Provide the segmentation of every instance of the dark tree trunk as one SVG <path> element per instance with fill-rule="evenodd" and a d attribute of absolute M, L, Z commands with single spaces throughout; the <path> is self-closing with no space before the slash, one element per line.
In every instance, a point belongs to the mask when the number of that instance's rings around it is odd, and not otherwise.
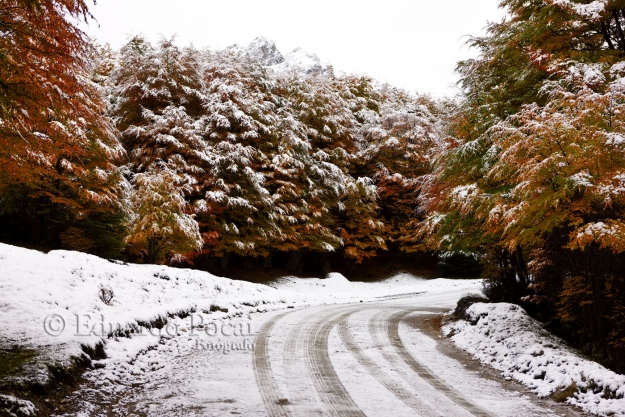
<path fill-rule="evenodd" d="M 227 252 L 223 254 L 220 260 L 220 263 L 221 269 L 225 269 L 228 267 L 229 261 L 229 255 L 231 255 Z"/>
<path fill-rule="evenodd" d="M 529 286 L 530 282 L 529 274 L 528 272 L 526 263 L 524 259 L 523 252 L 521 246 L 517 246 L 515 252 L 516 268 L 520 283 L 526 288 Z"/>
<path fill-rule="evenodd" d="M 607 42 L 609 49 L 614 50 L 615 48 L 610 35 L 609 31 L 609 27 L 606 23 L 602 21 L 601 24 L 601 32 L 603 36 L 605 41 Z"/>
<path fill-rule="evenodd" d="M 273 251 L 271 248 L 269 252 L 267 255 L 263 260 L 263 267 L 266 268 L 272 268 L 273 264 Z"/>
<path fill-rule="evenodd" d="M 619 46 L 619 48 L 623 51 L 625 51 L 625 35 L 622 28 L 619 18 L 618 13 L 617 15 L 616 11 L 612 11 L 612 14 L 614 18 L 617 30 L 618 37 L 617 38 L 617 42 Z"/>
<path fill-rule="evenodd" d="M 298 273 L 302 272 L 303 265 L 301 261 L 305 250 L 299 249 L 300 250 L 290 252 L 289 257 L 287 263 L 287 269 L 293 272 Z"/>
<path fill-rule="evenodd" d="M 147 257 L 146 262 L 150 264 L 157 264 L 159 256 L 161 251 L 161 247 L 160 243 L 157 239 L 149 238 L 147 242 L 148 244 Z"/>

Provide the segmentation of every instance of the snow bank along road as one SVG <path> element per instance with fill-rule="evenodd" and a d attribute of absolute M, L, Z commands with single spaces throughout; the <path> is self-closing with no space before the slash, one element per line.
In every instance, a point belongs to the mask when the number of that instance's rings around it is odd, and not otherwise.
<path fill-rule="evenodd" d="M 87 415 L 212 416 L 240 415 L 251 416 L 539 416 L 572 415 L 570 409 L 545 408 L 527 396 L 504 388 L 499 383 L 468 370 L 460 363 L 438 351 L 436 341 L 407 325 L 405 319 L 413 315 L 443 312 L 454 306 L 463 291 L 451 289 L 444 292 L 434 292 L 373 302 L 311 307 L 253 315 L 250 320 L 255 331 L 253 348 L 224 354 L 211 350 L 197 348 L 199 342 L 189 337 L 177 337 L 147 353 L 147 358 L 135 360 L 129 375 L 141 375 L 139 368 L 150 367 L 149 378 L 139 376 L 135 382 L 126 381 L 133 388 L 98 401 L 91 394 L 104 391 L 84 388 L 81 394 Z M 97 379 L 99 370 L 90 376 Z"/>

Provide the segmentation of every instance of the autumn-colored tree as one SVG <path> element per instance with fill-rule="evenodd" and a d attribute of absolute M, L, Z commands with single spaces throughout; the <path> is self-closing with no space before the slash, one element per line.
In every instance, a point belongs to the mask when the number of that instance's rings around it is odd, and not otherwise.
<path fill-rule="evenodd" d="M 625 51 L 625 39 L 623 29 L 625 25 L 622 3 L 618 0 L 564 0 L 560 1 L 540 0 L 535 1 L 513 0 L 500 0 L 500 7 L 506 10 L 506 17 L 500 22 L 489 23 L 486 36 L 469 38 L 468 44 L 480 52 L 480 57 L 459 62 L 458 66 L 464 97 L 463 113 L 468 123 L 463 125 L 464 134 L 472 134 L 471 140 L 475 139 L 489 127 L 515 113 L 525 104 L 533 103 L 544 104 L 546 97 L 539 92 L 543 83 L 551 74 L 549 66 L 553 60 L 574 60 L 585 63 L 603 61 L 616 63 Z"/>
<path fill-rule="evenodd" d="M 207 187 L 203 198 L 195 203 L 199 221 L 203 231 L 210 234 L 209 249 L 211 254 L 221 257 L 225 261 L 230 253 L 246 256 L 267 256 L 270 246 L 280 235 L 270 193 L 266 188 L 266 168 L 272 154 L 277 153 L 278 125 L 270 90 L 270 82 L 263 68 L 228 52 L 207 55 L 202 76 L 206 84 L 202 135 L 212 148 L 215 158 L 210 167 L 211 182 Z"/>
<path fill-rule="evenodd" d="M 541 302 L 547 286 L 554 281 L 560 286 L 558 316 L 563 322 L 578 327 L 577 335 L 585 346 L 592 346 L 592 353 L 615 367 L 624 366 L 619 360 L 623 338 L 610 332 L 609 321 L 615 328 L 624 324 L 616 319 L 625 304 L 615 295 L 624 289 L 621 277 L 625 267 L 625 195 L 622 191 L 623 173 L 625 169 L 624 126 L 625 94 L 622 65 L 618 64 L 609 69 L 601 64 L 575 64 L 568 62 L 559 67 L 554 63 L 559 80 L 547 83 L 544 88 L 549 95 L 549 102 L 543 107 L 533 105 L 525 106 L 507 122 L 494 126 L 492 135 L 500 150 L 498 159 L 489 170 L 486 177 L 489 182 L 510 184 L 506 198 L 494 197 L 484 231 L 500 236 L 500 243 L 509 248 L 523 247 L 535 250 L 532 258 L 545 252 L 550 254 L 528 264 L 528 269 L 536 285 L 537 302 Z M 553 274 L 554 268 L 566 272 Z M 555 240 L 560 247 L 551 247 Z"/>
<path fill-rule="evenodd" d="M 0 4 L 0 26 L 3 34 L 0 38 L 0 132 L 3 141 L 0 150 L 0 190 L 4 231 L 9 235 L 26 235 L 31 239 L 47 245 L 58 245 L 59 234 L 69 227 L 77 227 L 88 235 L 86 223 L 119 224 L 120 212 L 119 196 L 123 187 L 123 181 L 115 165 L 123 155 L 123 150 L 118 141 L 116 132 L 110 120 L 103 116 L 104 103 L 100 89 L 90 81 L 90 66 L 88 61 L 89 41 L 71 20 L 86 19 L 90 17 L 86 3 L 80 0 L 8 0 Z M 103 250 L 100 243 L 94 241 L 94 246 Z M 100 236 L 91 235 L 90 239 L 99 240 Z"/>
<path fill-rule="evenodd" d="M 247 56 L 231 51 L 212 52 L 178 48 L 172 40 L 164 40 L 155 48 L 142 37 L 134 37 L 121 51 L 119 58 L 105 48 L 101 49 L 97 74 L 110 91 L 112 114 L 120 130 L 135 173 L 147 172 L 158 167 L 172 171 L 184 179 L 184 197 L 195 214 L 204 242 L 202 255 L 221 258 L 224 267 L 230 254 L 246 257 L 264 257 L 268 266 L 273 252 L 288 252 L 291 269 L 299 269 L 304 252 L 328 252 L 341 248 L 346 256 L 358 262 L 385 249 L 389 232 L 380 216 L 385 209 L 391 221 L 395 201 L 380 209 L 378 184 L 394 183 L 384 189 L 390 200 L 397 197 L 403 217 L 392 225 L 393 236 L 398 242 L 399 227 L 410 228 L 405 221 L 414 209 L 415 179 L 428 169 L 436 122 L 433 102 L 387 87 L 382 88 L 366 77 L 335 77 L 331 72 L 306 74 L 296 71 L 274 73 Z M 407 180 L 396 181 L 402 174 Z"/>
<path fill-rule="evenodd" d="M 370 79 L 354 77 L 336 77 L 332 74 L 325 74 L 303 77 L 296 73 L 292 73 L 286 86 L 282 89 L 282 93 L 290 105 L 294 116 L 304 125 L 306 136 L 311 147 L 313 155 L 317 160 L 315 169 L 320 175 L 315 176 L 322 184 L 331 185 L 328 180 L 333 179 L 334 186 L 323 192 L 324 199 L 320 201 L 325 215 L 319 219 L 333 229 L 342 241 L 345 255 L 357 262 L 375 255 L 375 249 L 386 250 L 386 245 L 381 233 L 382 225 L 379 219 L 379 210 L 377 204 L 377 193 L 370 180 L 359 171 L 357 162 L 360 157 L 358 152 L 366 147 L 366 142 L 359 131 L 363 123 L 374 118 L 373 114 L 378 108 L 376 101 L 379 95 L 373 87 Z"/>
<path fill-rule="evenodd" d="M 201 249 L 203 242 L 197 223 L 189 212 L 190 208 L 184 197 L 185 189 L 189 187 L 179 175 L 165 168 L 159 170 L 155 168 L 142 173 L 135 174 L 132 181 L 134 186 L 129 198 L 129 208 L 131 212 L 129 232 L 125 242 L 131 245 L 131 251 L 140 251 L 144 256 L 147 263 L 160 263 L 171 260 L 180 261 L 184 253 Z"/>
<path fill-rule="evenodd" d="M 423 177 L 430 173 L 432 159 L 440 149 L 438 109 L 433 101 L 426 97 L 418 97 L 404 91 L 385 85 L 381 92 L 384 98 L 380 102 L 375 122 L 365 123 L 361 131 L 368 144 L 360 159 L 365 173 L 375 180 L 381 212 L 381 219 L 385 224 L 385 241 L 406 252 L 413 252 L 423 249 L 422 241 L 415 237 L 414 229 L 421 219 L 422 215 L 416 202 Z"/>
<path fill-rule="evenodd" d="M 623 50 L 619 47 L 624 20 L 619 1 L 533 1 L 502 1 L 509 13 L 508 19 L 489 28 L 489 35 L 475 42 L 482 54 L 479 58 L 460 65 L 466 95 L 451 114 L 445 151 L 437 160 L 434 173 L 427 177 L 420 202 L 428 211 L 428 218 L 419 226 L 419 232 L 432 248 L 481 253 L 488 292 L 495 299 L 522 302 L 545 319 L 558 321 L 577 345 L 615 368 L 622 369 L 622 340 L 608 328 L 622 328 L 623 301 L 616 296 L 623 291 L 622 275 L 625 268 L 622 223 L 624 217 L 620 177 L 625 165 L 621 148 L 622 64 Z"/>
<path fill-rule="evenodd" d="M 305 101 L 314 97 L 308 95 L 313 85 L 328 83 L 328 78 L 314 76 L 306 77 L 296 72 L 289 72 L 277 78 L 274 94 L 278 96 L 279 109 L 283 122 L 291 126 L 290 133 L 281 137 L 283 152 L 273 160 L 275 170 L 271 177 L 270 187 L 277 186 L 274 193 L 279 208 L 281 227 L 293 232 L 283 240 L 282 246 L 289 249 L 292 253 L 291 266 L 296 269 L 303 250 L 322 252 L 333 251 L 342 246 L 343 242 L 339 236 L 339 228 L 333 215 L 341 206 L 341 199 L 346 195 L 348 184 L 354 181 L 347 172 L 345 158 L 336 158 L 340 154 L 344 154 L 344 149 L 333 146 L 331 137 L 323 141 L 316 141 L 319 132 L 311 126 L 322 122 L 318 120 L 313 122 L 314 115 L 321 117 L 328 114 L 328 109 L 309 107 L 319 104 Z M 292 175 L 286 176 L 283 167 L 286 162 L 295 169 Z M 334 99 L 341 102 L 339 97 L 335 95 Z"/>
<path fill-rule="evenodd" d="M 371 179 L 362 176 L 355 181 L 349 181 L 345 195 L 345 197 L 341 203 L 342 209 L 339 214 L 339 225 L 340 235 L 344 243 L 344 249 L 346 257 L 360 263 L 366 258 L 376 257 L 377 250 L 386 250 L 387 248 L 384 238 L 384 223 L 379 220 L 378 212 L 376 188 Z"/>
<path fill-rule="evenodd" d="M 90 58 L 92 69 L 91 77 L 93 82 L 103 87 L 105 96 L 110 97 L 110 87 L 109 78 L 120 65 L 119 59 L 120 59 L 119 52 L 113 49 L 108 43 L 104 45 L 99 44 L 97 40 L 92 40 L 92 48 L 90 52 Z"/>
<path fill-rule="evenodd" d="M 192 176 L 203 170 L 200 166 L 206 147 L 198 132 L 197 117 L 202 114 L 203 86 L 200 69 L 199 52 L 191 48 L 181 49 L 177 47 L 172 39 L 162 39 L 156 48 L 143 38 L 138 36 L 133 38 L 121 49 L 118 67 L 111 73 L 109 82 L 113 101 L 111 111 L 117 127 L 122 132 L 123 144 L 129 154 L 131 161 L 131 169 L 136 172 L 142 172 L 164 164 L 169 169 Z"/>
<path fill-rule="evenodd" d="M 525 282 L 526 270 L 522 244 L 497 246 L 501 243 L 501 235 L 484 233 L 483 229 L 495 200 L 508 198 L 508 193 L 513 185 L 500 178 L 486 175 L 500 157 L 500 144 L 494 133 L 500 130 L 498 124 L 510 119 L 515 126 L 524 122 L 514 116 L 525 106 L 534 104 L 539 107 L 548 104 L 551 97 L 545 89 L 548 78 L 559 77 L 557 66 L 570 60 L 589 61 L 609 61 L 618 58 L 619 51 L 609 46 L 616 43 L 619 28 L 623 23 L 622 13 L 613 11 L 618 2 L 592 2 L 564 1 L 560 2 L 542 1 L 528 2 L 506 0 L 499 3 L 508 10 L 508 17 L 500 23 L 491 24 L 485 37 L 472 39 L 471 43 L 482 53 L 479 58 L 460 63 L 459 68 L 465 95 L 450 114 L 451 120 L 448 129 L 447 151 L 439 158 L 436 173 L 426 185 L 428 191 L 421 200 L 430 213 L 430 219 L 422 224 L 420 231 L 432 237 L 430 241 L 432 247 L 473 251 L 496 247 L 497 258 L 504 259 L 503 264 L 516 264 L 519 268 L 512 274 Z"/>
<path fill-rule="evenodd" d="M 203 193 L 213 179 L 210 172 L 217 158 L 214 154 L 211 146 L 203 139 L 201 118 L 203 114 L 204 88 L 201 70 L 200 53 L 192 48 L 178 48 L 172 39 L 162 39 L 155 48 L 141 36 L 132 38 L 121 50 L 117 60 L 110 57 L 110 52 L 104 50 L 104 56 L 100 56 L 101 70 L 111 97 L 110 113 L 122 135 L 122 140 L 130 159 L 129 169 L 135 174 L 133 194 L 138 199 L 133 205 L 130 236 L 125 241 L 145 252 L 148 262 L 161 262 L 172 254 L 181 254 L 186 250 L 201 250 L 191 226 L 197 227 L 195 220 L 190 218 L 194 200 L 203 197 Z M 168 201 L 175 211 L 169 214 L 156 206 L 160 200 Z M 139 199 L 145 194 L 153 196 L 150 205 L 141 207 Z M 142 216 L 149 217 L 143 220 L 136 211 L 140 207 Z M 147 222 L 139 227 L 136 222 Z M 174 181 L 166 187 L 166 181 Z M 157 181 L 152 186 L 149 181 Z M 174 237 L 174 231 L 180 235 Z"/>
<path fill-rule="evenodd" d="M 323 252 L 332 251 L 341 246 L 341 241 L 334 230 L 330 212 L 338 203 L 346 181 L 346 175 L 336 166 L 328 161 L 327 155 L 312 148 L 305 135 L 305 127 L 290 114 L 288 104 L 277 112 L 281 116 L 280 143 L 267 168 L 267 178 L 266 187 L 270 191 L 281 235 L 272 245 L 272 249 L 292 253 L 292 268 L 297 269 L 303 251 L 312 251 Z M 279 80 L 279 85 L 285 80 Z"/>
<path fill-rule="evenodd" d="M 356 117 L 350 108 L 350 103 L 339 93 L 339 89 L 345 89 L 342 79 L 337 79 L 331 74 L 312 75 L 306 77 L 293 72 L 290 81 L 291 85 L 284 90 L 285 96 L 293 109 L 295 117 L 306 127 L 306 134 L 312 146 L 317 149 L 322 149 L 331 155 L 333 163 L 340 165 L 348 158 L 349 153 L 357 150 L 357 141 L 353 129 L 357 123 Z"/>

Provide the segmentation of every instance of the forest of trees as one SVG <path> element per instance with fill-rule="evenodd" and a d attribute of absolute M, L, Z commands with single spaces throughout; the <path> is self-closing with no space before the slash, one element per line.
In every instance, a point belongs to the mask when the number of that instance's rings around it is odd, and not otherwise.
<path fill-rule="evenodd" d="M 501 0 L 507 18 L 489 25 L 486 36 L 469 40 L 479 52 L 478 58 L 458 63 L 462 95 L 453 99 L 437 100 L 378 83 L 366 77 L 334 74 L 332 70 L 304 74 L 294 69 L 277 73 L 241 53 L 180 47 L 173 39 L 162 39 L 155 45 L 138 35 L 117 51 L 89 40 L 76 26 L 74 20 L 92 18 L 83 0 L 6 0 L 0 7 L 0 240 L 84 251 L 101 256 L 209 268 L 216 263 L 225 266 L 232 257 L 252 259 L 268 268 L 279 255 L 293 271 L 299 269 L 305 254 L 337 253 L 347 263 L 358 263 L 385 253 L 440 253 L 480 261 L 486 294 L 494 301 L 516 302 L 583 351 L 618 371 L 625 369 L 625 0 Z"/>
<path fill-rule="evenodd" d="M 2 240 L 32 242 L 41 247 L 75 249 L 113 258 L 121 256 L 153 263 L 227 264 L 231 256 L 258 258 L 270 266 L 275 253 L 287 254 L 289 269 L 299 270 L 303 253 L 339 252 L 346 261 L 357 263 L 387 249 L 415 251 L 416 243 L 405 238 L 419 218 L 414 206 L 418 191 L 418 178 L 427 172 L 440 142 L 440 105 L 425 96 L 419 96 L 358 76 L 334 76 L 332 69 L 307 75 L 295 69 L 277 73 L 239 52 L 199 50 L 176 45 L 174 39 L 161 39 L 156 46 L 137 35 L 118 51 L 94 43 L 63 18 L 63 11 L 75 17 L 90 18 L 85 4 L 80 1 L 14 1 L 17 13 L 2 14 L 10 28 L 28 22 L 7 45 L 6 65 L 1 77 L 16 91 L 5 90 L 5 129 L 11 142 L 4 147 L 1 189 Z M 37 23 L 43 16 L 51 16 L 50 25 Z M 49 69 L 39 62 L 49 59 Z"/>

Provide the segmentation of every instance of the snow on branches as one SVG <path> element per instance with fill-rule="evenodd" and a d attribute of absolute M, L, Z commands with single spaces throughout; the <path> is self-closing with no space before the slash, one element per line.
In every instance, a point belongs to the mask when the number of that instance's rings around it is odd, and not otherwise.
<path fill-rule="evenodd" d="M 434 105 L 428 98 L 416 98 L 400 90 L 374 84 L 369 78 L 337 77 L 327 72 L 306 75 L 296 71 L 274 73 L 249 57 L 229 50 L 217 52 L 180 49 L 170 40 L 162 40 L 157 47 L 136 36 L 121 50 L 114 69 L 110 70 L 110 51 L 103 49 L 101 78 L 109 92 L 112 116 L 121 132 L 130 160 L 129 169 L 138 175 L 162 169 L 176 176 L 179 190 L 188 204 L 184 212 L 193 212 L 203 239 L 203 253 L 225 258 L 231 253 L 246 256 L 268 256 L 273 251 L 333 251 L 342 247 L 346 255 L 358 262 L 386 248 L 386 240 L 399 238 L 399 221 L 389 229 L 381 217 L 380 189 L 406 220 L 411 215 L 418 186 L 415 177 L 429 170 L 429 159 L 437 139 L 438 122 Z"/>
<path fill-rule="evenodd" d="M 129 197 L 129 208 L 131 213 L 129 221 L 129 231 L 125 241 L 131 245 L 131 250 L 144 252 L 147 263 L 158 263 L 164 260 L 174 258 L 179 259 L 180 255 L 189 251 L 201 249 L 203 242 L 198 225 L 190 211 L 184 196 L 185 187 L 184 180 L 170 170 L 155 168 L 146 172 L 135 174 L 132 181 L 134 187 Z"/>

